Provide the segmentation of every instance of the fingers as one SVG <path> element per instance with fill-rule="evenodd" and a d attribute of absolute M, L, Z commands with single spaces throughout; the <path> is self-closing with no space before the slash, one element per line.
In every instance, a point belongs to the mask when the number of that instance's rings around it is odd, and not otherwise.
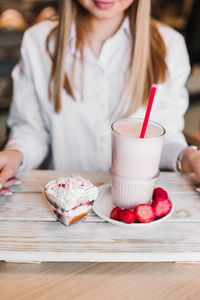
<path fill-rule="evenodd" d="M 4 194 L 6 193 L 10 193 L 10 191 L 3 188 L 7 188 L 13 185 L 16 185 L 22 183 L 13 175 L 15 175 L 18 169 L 23 157 L 21 152 L 13 150 L 3 150 L 5 151 L 0 151 L 0 191 L 3 189 L 2 193 Z"/>
<path fill-rule="evenodd" d="M 11 196 L 13 193 L 7 188 L 2 188 L 0 191 L 0 196 L 4 196 L 2 195 L 7 196 Z"/>
<path fill-rule="evenodd" d="M 196 151 L 194 156 L 191 162 L 192 167 L 193 171 L 195 174 L 195 176 L 198 182 L 200 182 L 200 151 Z"/>
<path fill-rule="evenodd" d="M 197 164 L 199 165 L 195 167 L 194 170 L 195 176 L 198 182 L 200 183 L 200 164 Z"/>
<path fill-rule="evenodd" d="M 21 183 L 21 181 L 17 178 L 15 177 L 11 177 L 13 178 L 8 179 L 4 185 L 4 187 L 8 187 L 7 188 L 14 185 L 20 185 Z"/>
<path fill-rule="evenodd" d="M 10 167 L 12 166 L 6 165 L 5 165 L 1 171 L 0 174 L 0 183 L 2 186 L 3 188 L 5 184 L 9 179 L 13 177 L 15 173 L 14 170 Z"/>
<path fill-rule="evenodd" d="M 183 169 L 186 173 L 189 172 L 194 172 L 196 178 L 199 183 L 200 181 L 200 151 L 195 150 L 190 148 L 187 148 L 184 153 L 182 159 L 182 163 Z"/>
<path fill-rule="evenodd" d="M 4 185 L 4 187 L 0 188 L 0 196 L 11 196 L 13 194 L 8 187 L 15 185 L 20 185 L 21 183 L 21 182 L 17 177 L 13 177 L 9 179 Z"/>

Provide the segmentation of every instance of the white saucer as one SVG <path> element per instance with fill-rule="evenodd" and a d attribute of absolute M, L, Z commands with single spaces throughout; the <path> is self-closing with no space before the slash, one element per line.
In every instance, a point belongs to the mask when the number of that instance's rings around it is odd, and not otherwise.
<path fill-rule="evenodd" d="M 172 202 L 172 207 L 170 212 L 166 216 L 162 218 L 149 223 L 135 223 L 129 224 L 111 219 L 110 217 L 110 213 L 114 206 L 112 202 L 112 188 L 110 187 L 106 187 L 102 189 L 98 197 L 95 201 L 93 205 L 93 209 L 96 214 L 101 218 L 115 225 L 132 228 L 130 227 L 139 227 L 153 225 L 154 223 L 154 225 L 162 222 L 169 218 L 172 214 L 174 210 L 174 207 Z"/>

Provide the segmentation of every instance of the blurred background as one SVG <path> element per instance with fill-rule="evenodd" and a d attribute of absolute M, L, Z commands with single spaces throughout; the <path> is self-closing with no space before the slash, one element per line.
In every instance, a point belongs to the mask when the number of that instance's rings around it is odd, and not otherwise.
<path fill-rule="evenodd" d="M 11 0 L 0 0 L 0 148 L 2 148 L 5 141 L 6 131 L 6 121 L 12 96 L 12 83 L 10 74 L 14 66 L 17 62 L 19 58 L 19 50 L 23 33 L 26 29 L 34 24 L 50 17 L 56 13 L 58 5 L 58 0 L 51 0 L 47 1 L 43 0 Z M 187 44 L 192 70 L 191 74 L 188 80 L 187 85 L 190 97 L 190 105 L 185 117 L 185 134 L 189 143 L 200 145 L 200 0 L 152 0 L 152 13 L 153 17 L 169 25 L 177 30 L 184 35 Z"/>

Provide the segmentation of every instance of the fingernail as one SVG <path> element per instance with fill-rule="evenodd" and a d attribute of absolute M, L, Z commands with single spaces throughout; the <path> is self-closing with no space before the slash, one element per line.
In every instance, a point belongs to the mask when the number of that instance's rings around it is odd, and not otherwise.
<path fill-rule="evenodd" d="M 10 196 L 14 194 L 11 192 L 7 192 L 3 195 L 6 196 Z"/>
<path fill-rule="evenodd" d="M 196 188 L 196 191 L 199 192 L 200 192 L 200 188 Z"/>
<path fill-rule="evenodd" d="M 0 182 L 0 191 L 3 187 L 3 186 Z"/>
<path fill-rule="evenodd" d="M 22 183 L 22 181 L 19 181 L 15 182 L 14 186 L 21 185 Z"/>

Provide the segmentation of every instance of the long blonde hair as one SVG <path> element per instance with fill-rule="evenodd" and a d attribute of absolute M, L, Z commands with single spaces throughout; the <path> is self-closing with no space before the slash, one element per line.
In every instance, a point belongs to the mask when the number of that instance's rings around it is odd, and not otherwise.
<path fill-rule="evenodd" d="M 131 115 L 140 107 L 146 104 L 152 84 L 164 82 L 166 78 L 167 68 L 165 60 L 166 56 L 166 50 L 164 42 L 158 30 L 156 21 L 150 19 L 151 0 L 135 0 L 126 11 L 130 24 L 130 28 L 132 36 L 132 57 L 130 63 L 129 78 L 124 84 L 123 92 L 121 97 L 122 107 L 129 107 L 123 115 L 127 117 Z M 64 69 L 68 42 L 71 26 L 74 21 L 76 25 L 76 51 L 79 49 L 83 54 L 84 38 L 84 33 L 87 32 L 86 23 L 86 19 L 88 18 L 87 11 L 83 9 L 77 0 L 61 0 L 60 4 L 58 20 L 56 20 L 55 26 L 47 38 L 47 50 L 52 60 L 52 64 L 50 80 L 50 87 L 53 82 L 53 92 L 52 97 L 54 100 L 55 110 L 58 114 L 61 109 L 61 105 L 62 89 L 64 88 L 68 94 L 75 100 L 73 90 L 68 77 Z M 56 38 L 55 53 L 51 54 L 49 48 L 49 43 L 52 38 Z"/>

